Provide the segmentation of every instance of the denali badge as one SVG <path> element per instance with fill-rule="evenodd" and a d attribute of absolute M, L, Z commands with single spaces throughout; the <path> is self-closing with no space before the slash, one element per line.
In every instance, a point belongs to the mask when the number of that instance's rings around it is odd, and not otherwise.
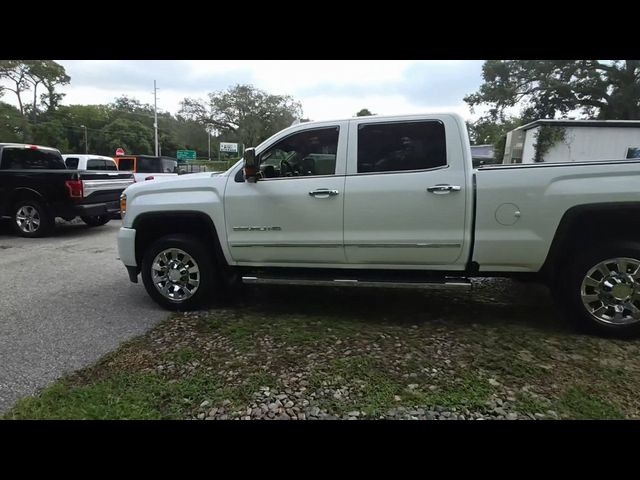
<path fill-rule="evenodd" d="M 281 231 L 281 227 L 277 226 L 240 226 L 236 227 L 233 227 L 233 231 Z"/>

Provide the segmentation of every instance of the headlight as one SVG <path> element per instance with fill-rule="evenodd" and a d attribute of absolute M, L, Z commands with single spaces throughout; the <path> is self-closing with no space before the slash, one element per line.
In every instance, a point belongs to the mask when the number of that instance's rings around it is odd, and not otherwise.
<path fill-rule="evenodd" d="M 122 193 L 120 197 L 120 210 L 121 216 L 124 216 L 126 212 L 127 200 L 126 194 Z"/>

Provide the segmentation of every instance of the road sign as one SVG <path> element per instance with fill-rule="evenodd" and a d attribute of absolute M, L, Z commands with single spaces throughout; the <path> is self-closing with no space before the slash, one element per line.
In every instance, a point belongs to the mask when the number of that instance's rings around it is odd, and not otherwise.
<path fill-rule="evenodd" d="M 238 151 L 238 144 L 234 143 L 220 142 L 220 151 L 223 152 L 232 152 L 237 153 Z"/>
<path fill-rule="evenodd" d="M 118 156 L 124 156 L 125 154 L 125 153 L 124 149 L 120 148 L 118 148 L 115 153 L 117 157 Z"/>
<path fill-rule="evenodd" d="M 180 160 L 184 160 L 189 161 L 196 160 L 196 151 L 192 150 L 177 150 L 177 159 Z"/>

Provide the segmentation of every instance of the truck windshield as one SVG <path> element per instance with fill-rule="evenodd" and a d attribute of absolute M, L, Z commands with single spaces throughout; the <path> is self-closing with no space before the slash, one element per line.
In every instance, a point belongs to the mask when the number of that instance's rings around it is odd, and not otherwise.
<path fill-rule="evenodd" d="M 59 152 L 52 150 L 46 150 L 25 148 L 6 147 L 2 149 L 2 157 L 0 161 L 0 169 L 15 169 L 19 170 L 24 169 L 66 169 L 64 161 Z"/>

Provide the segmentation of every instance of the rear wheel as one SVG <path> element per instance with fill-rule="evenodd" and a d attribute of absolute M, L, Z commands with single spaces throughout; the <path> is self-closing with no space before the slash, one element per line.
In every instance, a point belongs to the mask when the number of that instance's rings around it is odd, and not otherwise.
<path fill-rule="evenodd" d="M 41 202 L 34 200 L 22 200 L 15 204 L 13 208 L 13 220 L 12 224 L 15 232 L 24 237 L 33 238 L 46 236 L 54 229 L 54 217 L 52 217 Z"/>
<path fill-rule="evenodd" d="M 107 223 L 112 219 L 109 215 L 100 215 L 98 216 L 82 216 L 80 217 L 83 222 L 89 226 L 94 227 L 105 225 Z"/>
<path fill-rule="evenodd" d="M 612 245 L 588 249 L 578 256 L 569 268 L 567 281 L 564 286 L 560 300 L 567 308 L 569 317 L 581 328 L 594 333 L 622 337 L 632 337 L 640 335 L 640 246 L 630 243 L 620 242 Z"/>
<path fill-rule="evenodd" d="M 214 269 L 213 257 L 203 244 L 193 236 L 181 234 L 173 234 L 161 238 L 153 243 L 145 253 L 142 264 L 142 278 L 147 293 L 160 305 L 171 310 L 189 310 L 197 308 L 210 298 L 218 281 Z"/>

